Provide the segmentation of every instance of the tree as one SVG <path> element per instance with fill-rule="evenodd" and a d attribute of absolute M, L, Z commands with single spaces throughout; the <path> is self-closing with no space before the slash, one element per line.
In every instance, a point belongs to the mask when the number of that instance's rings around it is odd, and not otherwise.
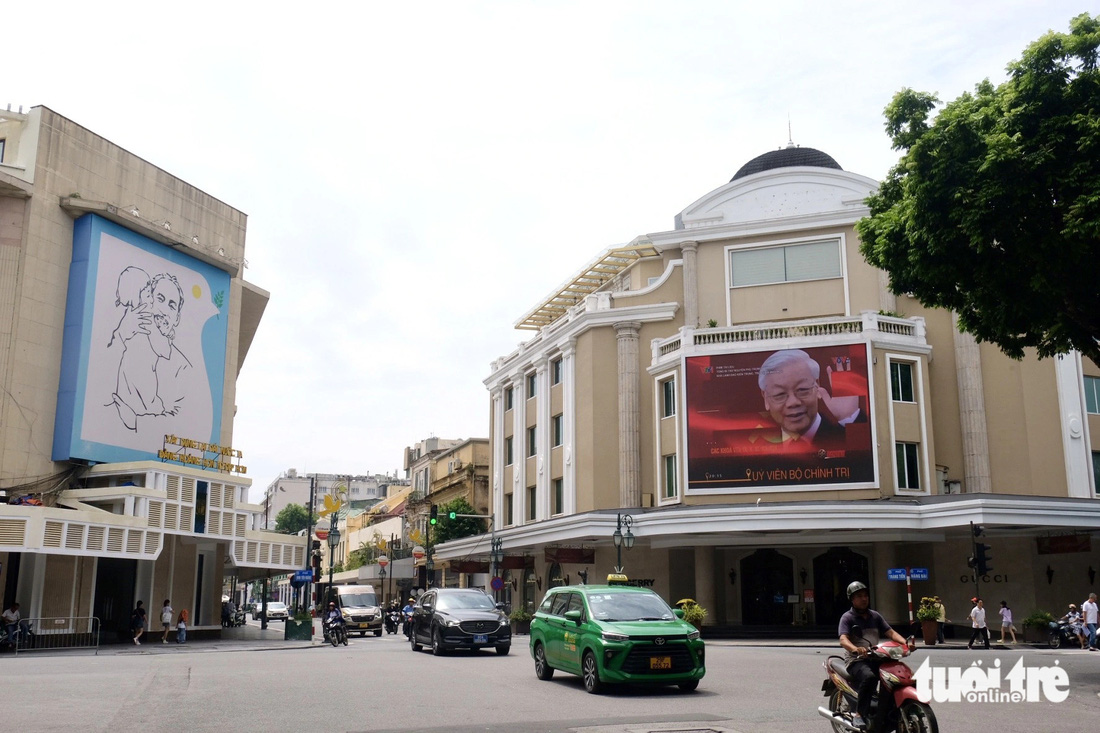
<path fill-rule="evenodd" d="M 912 293 L 924 306 L 955 310 L 961 329 L 1019 359 L 1032 346 L 1042 358 L 1076 349 L 1100 364 L 1100 278 L 1096 275 L 1100 256 L 1100 77 L 1097 67 L 1100 18 L 1082 14 L 1071 20 L 1069 35 L 1049 32 L 1025 49 L 1021 59 L 1008 65 L 1009 79 L 995 88 L 987 79 L 943 108 L 931 123 L 928 116 L 940 101 L 933 95 L 903 88 L 885 109 L 886 129 L 895 150 L 905 151 L 876 194 L 868 199 L 871 215 L 857 223 L 864 258 L 889 273 L 892 293 Z"/>
<path fill-rule="evenodd" d="M 471 517 L 456 517 L 453 521 L 449 517 L 450 511 L 459 514 L 472 514 L 476 513 L 474 509 L 465 498 L 459 497 L 439 507 L 439 522 L 432 530 L 432 543 L 437 544 L 460 538 L 481 534 L 487 531 L 487 519 Z"/>
<path fill-rule="evenodd" d="M 295 534 L 308 528 L 309 524 L 309 516 L 304 505 L 296 504 L 289 504 L 277 514 L 276 518 L 275 531 L 288 534 Z"/>

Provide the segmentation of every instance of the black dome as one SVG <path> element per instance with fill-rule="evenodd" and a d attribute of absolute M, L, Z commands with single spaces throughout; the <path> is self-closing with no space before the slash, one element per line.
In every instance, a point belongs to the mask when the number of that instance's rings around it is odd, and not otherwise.
<path fill-rule="evenodd" d="M 816 149 L 799 147 L 788 145 L 787 147 L 765 153 L 751 160 L 740 168 L 731 180 L 731 182 L 747 176 L 768 170 L 785 167 L 819 167 L 843 170 L 839 164 L 830 156 Z"/>

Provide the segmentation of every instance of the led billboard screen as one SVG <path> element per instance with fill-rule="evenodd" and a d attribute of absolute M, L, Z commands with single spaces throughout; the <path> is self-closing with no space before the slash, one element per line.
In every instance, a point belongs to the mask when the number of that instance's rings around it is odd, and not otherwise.
<path fill-rule="evenodd" d="M 686 357 L 684 367 L 687 415 L 687 487 L 689 492 L 755 490 L 781 487 L 793 489 L 864 486 L 874 485 L 875 472 L 866 345 L 862 343 L 823 347 Z"/>
<path fill-rule="evenodd" d="M 75 459 L 98 463 L 155 459 L 168 434 L 219 443 L 225 374 L 230 282 L 230 274 L 90 213 L 76 220 L 66 308 L 64 340 L 53 448 L 53 460 Z"/>

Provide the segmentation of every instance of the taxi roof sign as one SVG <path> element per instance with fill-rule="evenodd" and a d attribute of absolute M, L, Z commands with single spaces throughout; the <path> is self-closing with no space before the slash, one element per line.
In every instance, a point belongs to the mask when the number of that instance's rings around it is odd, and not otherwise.
<path fill-rule="evenodd" d="M 622 573 L 610 573 L 607 577 L 607 585 L 625 585 L 629 584 L 628 576 Z"/>

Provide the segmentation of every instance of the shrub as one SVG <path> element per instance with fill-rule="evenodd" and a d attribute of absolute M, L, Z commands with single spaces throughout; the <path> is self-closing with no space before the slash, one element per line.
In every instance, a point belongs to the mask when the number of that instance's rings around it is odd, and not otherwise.
<path fill-rule="evenodd" d="M 683 605 L 684 620 L 699 629 L 708 613 L 705 608 L 696 603 L 692 603 Z"/>
<path fill-rule="evenodd" d="M 939 609 L 937 608 L 935 598 L 929 597 L 922 597 L 918 608 L 916 612 L 916 617 L 918 621 L 937 621 L 939 616 Z"/>
<path fill-rule="evenodd" d="M 1057 620 L 1051 613 L 1043 610 L 1035 610 L 1021 622 L 1023 627 L 1029 627 L 1039 629 L 1045 629 L 1049 628 L 1049 624 Z"/>
<path fill-rule="evenodd" d="M 508 616 L 509 620 L 517 622 L 528 622 L 533 619 L 533 615 L 524 608 L 522 607 L 517 607 L 510 612 Z"/>

